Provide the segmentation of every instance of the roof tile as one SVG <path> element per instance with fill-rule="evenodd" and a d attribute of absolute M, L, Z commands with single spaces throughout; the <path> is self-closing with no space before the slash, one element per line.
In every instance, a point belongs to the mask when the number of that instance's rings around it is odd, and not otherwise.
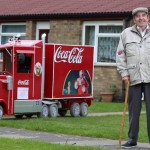
<path fill-rule="evenodd" d="M 133 9 L 137 7 L 150 7 L 150 1 L 148 0 L 85 0 L 41 0 L 26 0 L 28 1 L 22 0 L 0 0 L 1 7 L 0 12 L 0 16 L 15 15 L 29 15 L 48 14 L 67 14 L 94 13 L 118 13 L 131 12 L 132 10 Z"/>

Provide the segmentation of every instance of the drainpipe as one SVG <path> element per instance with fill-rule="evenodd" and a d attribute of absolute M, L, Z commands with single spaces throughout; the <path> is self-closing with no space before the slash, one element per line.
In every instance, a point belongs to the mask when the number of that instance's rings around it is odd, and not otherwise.
<path fill-rule="evenodd" d="M 41 99 L 45 98 L 44 97 L 44 93 L 45 79 L 45 44 L 46 34 L 44 34 L 46 33 L 42 34 L 42 41 L 43 45 L 42 52 L 42 81 L 41 94 Z"/>

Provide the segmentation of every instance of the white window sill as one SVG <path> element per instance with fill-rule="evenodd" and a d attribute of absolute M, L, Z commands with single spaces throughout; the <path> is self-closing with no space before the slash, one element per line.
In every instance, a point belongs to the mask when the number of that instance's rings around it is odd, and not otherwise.
<path fill-rule="evenodd" d="M 112 66 L 116 67 L 116 63 L 94 63 L 94 66 L 107 66 L 105 67 L 109 66 L 107 67 Z"/>

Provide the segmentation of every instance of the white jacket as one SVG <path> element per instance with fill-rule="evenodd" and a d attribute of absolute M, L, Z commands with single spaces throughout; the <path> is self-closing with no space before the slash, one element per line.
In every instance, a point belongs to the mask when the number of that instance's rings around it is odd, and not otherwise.
<path fill-rule="evenodd" d="M 140 83 L 149 83 L 150 81 L 150 25 L 146 32 L 146 34 L 142 37 L 139 31 L 137 30 L 136 25 L 133 26 L 126 29 L 122 32 L 117 50 L 116 57 L 117 69 L 121 75 L 122 77 L 129 76 L 130 76 L 131 85 L 134 85 Z"/>

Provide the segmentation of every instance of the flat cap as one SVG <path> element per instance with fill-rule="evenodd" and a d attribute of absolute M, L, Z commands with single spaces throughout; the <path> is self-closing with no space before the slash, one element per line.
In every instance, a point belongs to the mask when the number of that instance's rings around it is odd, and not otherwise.
<path fill-rule="evenodd" d="M 144 7 L 137 7 L 139 8 L 135 8 L 132 12 L 133 17 L 137 12 L 143 12 L 148 13 L 148 8 Z"/>

